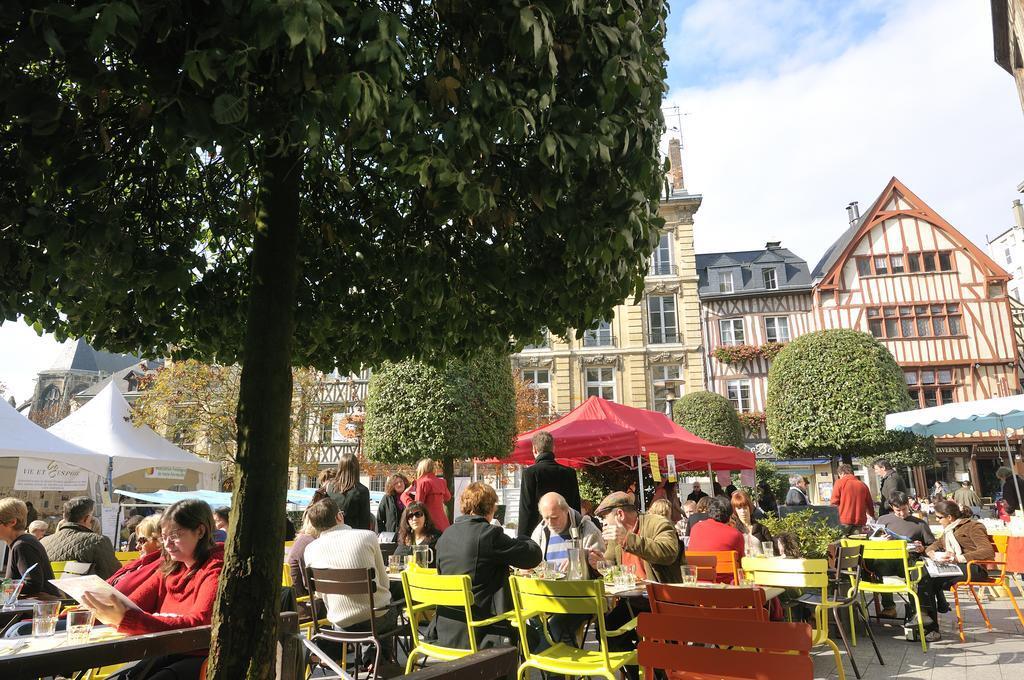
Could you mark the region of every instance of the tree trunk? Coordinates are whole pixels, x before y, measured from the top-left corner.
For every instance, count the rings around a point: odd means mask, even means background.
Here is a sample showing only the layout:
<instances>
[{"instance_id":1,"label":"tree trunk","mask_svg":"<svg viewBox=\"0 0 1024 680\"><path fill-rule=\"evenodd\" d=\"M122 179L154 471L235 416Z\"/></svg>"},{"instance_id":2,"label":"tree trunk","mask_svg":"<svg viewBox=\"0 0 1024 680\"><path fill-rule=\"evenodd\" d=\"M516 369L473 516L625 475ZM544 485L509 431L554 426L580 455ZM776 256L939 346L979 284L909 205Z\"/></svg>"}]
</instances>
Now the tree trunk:
<instances>
[{"instance_id":1,"label":"tree trunk","mask_svg":"<svg viewBox=\"0 0 1024 680\"><path fill-rule=\"evenodd\" d=\"M454 458L450 456L442 456L442 473L448 487L453 497L446 505L446 511L450 521L454 521L454 510L455 504L459 500L454 497L455 490L454 483Z\"/></svg>"},{"instance_id":2,"label":"tree trunk","mask_svg":"<svg viewBox=\"0 0 1024 680\"><path fill-rule=\"evenodd\" d=\"M238 440L234 502L230 516L229 543L214 612L209 675L213 680L261 679L274 677L289 454L289 420L292 395L291 348L294 326L295 294L299 267L297 255L301 158L292 154L266 160L262 175L258 202L260 213L252 254L251 284L238 407Z\"/></svg>"}]
</instances>

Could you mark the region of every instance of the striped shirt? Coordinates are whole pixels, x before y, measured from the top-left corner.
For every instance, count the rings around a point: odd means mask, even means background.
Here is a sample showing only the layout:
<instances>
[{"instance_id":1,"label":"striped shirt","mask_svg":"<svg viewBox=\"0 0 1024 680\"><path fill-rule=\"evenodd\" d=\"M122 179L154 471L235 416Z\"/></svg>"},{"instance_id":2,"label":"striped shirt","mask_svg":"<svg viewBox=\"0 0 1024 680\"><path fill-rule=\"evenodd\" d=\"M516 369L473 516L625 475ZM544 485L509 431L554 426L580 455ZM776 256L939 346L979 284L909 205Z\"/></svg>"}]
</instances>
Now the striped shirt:
<instances>
[{"instance_id":1,"label":"striped shirt","mask_svg":"<svg viewBox=\"0 0 1024 680\"><path fill-rule=\"evenodd\" d=\"M377 589L374 595L374 608L381 608L390 605L390 591L388 579L377 535L369 530L353 529L343 524L322 532L320 536L306 547L303 560L308 567L334 569L357 569L374 568ZM351 596L327 594L322 596L327 608L327 617L335 626L345 627L369 620L368 601L364 595Z\"/></svg>"}]
</instances>

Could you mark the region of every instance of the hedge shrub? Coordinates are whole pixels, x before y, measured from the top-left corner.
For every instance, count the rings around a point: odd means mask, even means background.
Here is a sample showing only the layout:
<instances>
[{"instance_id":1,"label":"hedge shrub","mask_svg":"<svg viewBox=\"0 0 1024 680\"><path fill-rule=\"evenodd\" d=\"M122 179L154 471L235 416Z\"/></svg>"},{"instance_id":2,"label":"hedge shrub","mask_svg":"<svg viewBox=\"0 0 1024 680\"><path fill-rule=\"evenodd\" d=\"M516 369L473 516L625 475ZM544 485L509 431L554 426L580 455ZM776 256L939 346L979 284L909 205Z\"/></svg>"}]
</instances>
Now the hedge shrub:
<instances>
[{"instance_id":1,"label":"hedge shrub","mask_svg":"<svg viewBox=\"0 0 1024 680\"><path fill-rule=\"evenodd\" d=\"M673 417L676 422L694 434L713 443L730 446L743 447L744 443L743 429L734 407L726 397L713 392L703 391L686 394L675 402L673 410Z\"/></svg>"}]
</instances>

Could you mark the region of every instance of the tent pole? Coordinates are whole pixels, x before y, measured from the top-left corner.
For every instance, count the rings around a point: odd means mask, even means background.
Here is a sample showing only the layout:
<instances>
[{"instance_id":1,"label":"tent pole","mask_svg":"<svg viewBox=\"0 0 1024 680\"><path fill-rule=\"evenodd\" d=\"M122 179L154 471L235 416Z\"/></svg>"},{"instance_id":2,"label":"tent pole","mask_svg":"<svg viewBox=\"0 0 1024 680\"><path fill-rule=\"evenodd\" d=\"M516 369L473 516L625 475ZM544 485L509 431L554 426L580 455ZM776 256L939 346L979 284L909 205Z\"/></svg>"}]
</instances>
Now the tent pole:
<instances>
[{"instance_id":1,"label":"tent pole","mask_svg":"<svg viewBox=\"0 0 1024 680\"><path fill-rule=\"evenodd\" d=\"M1018 479L1014 456L1010 447L1007 431L1002 419L1000 416L1000 424L1004 437L1004 441L1009 460L1011 476L1014 481L1014 486L1018 499L1018 512L1020 512L1021 500L1022 500L1021 491Z\"/></svg>"},{"instance_id":2,"label":"tent pole","mask_svg":"<svg viewBox=\"0 0 1024 680\"><path fill-rule=\"evenodd\" d=\"M708 495L715 496L714 489L715 479L713 475L711 462L709 460L708 464L709 482L710 489L713 493Z\"/></svg>"},{"instance_id":3,"label":"tent pole","mask_svg":"<svg viewBox=\"0 0 1024 680\"><path fill-rule=\"evenodd\" d=\"M642 464L642 456L638 454L637 459L638 487L638 494L640 498L640 509L642 513L646 511L645 493L643 481Z\"/></svg>"}]
</instances>

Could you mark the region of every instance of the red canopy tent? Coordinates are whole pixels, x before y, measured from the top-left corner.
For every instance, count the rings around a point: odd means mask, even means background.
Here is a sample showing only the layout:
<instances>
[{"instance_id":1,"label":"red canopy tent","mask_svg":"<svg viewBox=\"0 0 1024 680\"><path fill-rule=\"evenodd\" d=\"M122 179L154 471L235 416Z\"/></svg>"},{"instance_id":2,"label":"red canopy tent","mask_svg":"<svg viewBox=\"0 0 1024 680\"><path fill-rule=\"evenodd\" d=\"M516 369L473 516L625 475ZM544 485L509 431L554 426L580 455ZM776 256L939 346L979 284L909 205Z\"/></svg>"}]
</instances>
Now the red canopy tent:
<instances>
[{"instance_id":1,"label":"red canopy tent","mask_svg":"<svg viewBox=\"0 0 1024 680\"><path fill-rule=\"evenodd\" d=\"M616 460L632 468L638 459L646 460L651 453L657 453L664 470L666 455L674 455L677 470L726 470L755 469L755 455L748 450L711 443L694 435L661 413L622 405L594 396L558 420L519 435L512 456L497 462L527 464L533 463L531 439L539 431L547 431L554 436L554 455L559 462L576 467L605 464Z\"/></svg>"}]
</instances>

